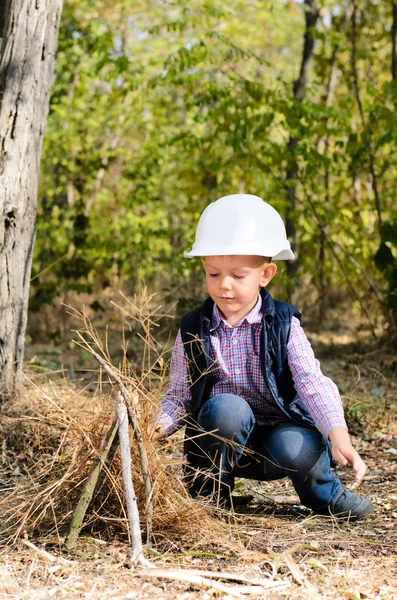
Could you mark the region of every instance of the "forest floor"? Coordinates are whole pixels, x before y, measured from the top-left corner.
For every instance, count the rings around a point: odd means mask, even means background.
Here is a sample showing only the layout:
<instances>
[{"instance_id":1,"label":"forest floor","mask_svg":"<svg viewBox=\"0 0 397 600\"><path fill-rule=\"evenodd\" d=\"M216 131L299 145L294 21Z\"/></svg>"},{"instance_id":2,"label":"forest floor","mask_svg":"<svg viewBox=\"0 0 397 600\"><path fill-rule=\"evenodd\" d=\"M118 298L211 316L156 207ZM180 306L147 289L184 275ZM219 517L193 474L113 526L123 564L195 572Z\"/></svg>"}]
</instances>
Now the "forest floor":
<instances>
[{"instance_id":1,"label":"forest floor","mask_svg":"<svg viewBox=\"0 0 397 600\"><path fill-rule=\"evenodd\" d=\"M213 511L210 516L214 533L221 526L230 540L230 547L217 545L210 528L206 530L207 546L192 539L189 543L168 537L167 545L161 544L147 556L158 570L162 569L162 577L146 574L139 568L128 568L128 545L125 538L110 539L91 534L82 536L73 556L62 552L62 531L50 536L29 536L30 542L50 553L44 557L18 539L12 545L4 543L0 549L0 598L37 600L50 598L118 600L125 599L184 599L237 598L306 599L397 599L397 358L388 346L359 346L313 336L313 342L325 373L336 381L341 390L354 445L367 463L368 473L358 492L373 500L376 511L374 516L357 523L313 515L301 505L288 479L262 483L240 479L236 493L254 495L252 503L242 512ZM41 365L40 378L50 377L52 387L55 376L44 373L65 369L67 351L36 346L29 348L30 366ZM8 480L25 483L29 474L20 470L18 449L9 445L4 437L0 462L0 485ZM162 448L170 462L181 459L181 443L173 444ZM350 487L353 479L350 469L339 469L341 479ZM81 378L80 384L87 399L95 388ZM5 431L15 417L7 415L0 424L0 433ZM199 570L202 577L197 581L193 577ZM189 573L191 581L182 580Z\"/></svg>"}]
</instances>

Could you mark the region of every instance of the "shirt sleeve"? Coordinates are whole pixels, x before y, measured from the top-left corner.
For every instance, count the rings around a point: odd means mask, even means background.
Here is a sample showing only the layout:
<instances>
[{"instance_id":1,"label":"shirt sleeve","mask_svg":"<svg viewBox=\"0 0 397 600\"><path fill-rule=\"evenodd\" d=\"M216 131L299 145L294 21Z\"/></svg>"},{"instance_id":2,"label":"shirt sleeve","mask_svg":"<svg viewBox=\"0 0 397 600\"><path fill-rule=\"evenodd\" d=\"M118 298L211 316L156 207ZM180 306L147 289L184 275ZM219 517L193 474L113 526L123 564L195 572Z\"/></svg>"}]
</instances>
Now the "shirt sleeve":
<instances>
[{"instance_id":1,"label":"shirt sleeve","mask_svg":"<svg viewBox=\"0 0 397 600\"><path fill-rule=\"evenodd\" d=\"M184 424L184 418L191 413L191 400L192 402L188 373L188 362L184 348L180 330L179 329L173 350L170 365L170 384L161 402L161 405L153 420L161 423L165 430L167 435L171 435Z\"/></svg>"},{"instance_id":2,"label":"shirt sleeve","mask_svg":"<svg viewBox=\"0 0 397 600\"><path fill-rule=\"evenodd\" d=\"M311 345L304 332L298 319L294 317L292 319L290 336L287 348L288 361L296 390L301 400L311 415L318 429L327 437L332 430L339 427L347 429L343 408L338 389L334 382L322 373L319 362L315 357Z\"/></svg>"}]
</instances>

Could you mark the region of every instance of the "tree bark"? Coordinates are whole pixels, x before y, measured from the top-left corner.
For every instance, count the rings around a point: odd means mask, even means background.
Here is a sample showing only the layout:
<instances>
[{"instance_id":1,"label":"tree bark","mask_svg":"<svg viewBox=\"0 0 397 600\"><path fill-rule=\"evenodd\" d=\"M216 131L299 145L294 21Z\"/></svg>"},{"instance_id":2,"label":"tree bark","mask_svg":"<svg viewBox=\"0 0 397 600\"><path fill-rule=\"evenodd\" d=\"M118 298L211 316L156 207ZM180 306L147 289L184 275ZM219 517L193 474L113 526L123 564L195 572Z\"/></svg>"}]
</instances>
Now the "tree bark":
<instances>
[{"instance_id":1,"label":"tree bark","mask_svg":"<svg viewBox=\"0 0 397 600\"><path fill-rule=\"evenodd\" d=\"M397 1L395 0L393 1L392 10L393 19L392 22L392 75L393 81L397 82Z\"/></svg>"},{"instance_id":2,"label":"tree bark","mask_svg":"<svg viewBox=\"0 0 397 600\"><path fill-rule=\"evenodd\" d=\"M3 0L0 10L0 140L1 146L0 169L0 403L11 396L19 382L19 374L23 359L32 253L34 244L39 165L54 68L62 0Z\"/></svg>"}]
</instances>

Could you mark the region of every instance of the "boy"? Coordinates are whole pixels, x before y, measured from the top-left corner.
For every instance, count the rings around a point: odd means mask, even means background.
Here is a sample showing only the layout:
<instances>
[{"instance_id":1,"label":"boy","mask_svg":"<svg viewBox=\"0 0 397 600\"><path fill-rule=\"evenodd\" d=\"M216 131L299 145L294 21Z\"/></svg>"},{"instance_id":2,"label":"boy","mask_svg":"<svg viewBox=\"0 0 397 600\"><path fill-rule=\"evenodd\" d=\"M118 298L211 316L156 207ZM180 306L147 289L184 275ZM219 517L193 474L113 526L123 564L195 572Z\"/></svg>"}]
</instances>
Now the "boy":
<instances>
[{"instance_id":1,"label":"boy","mask_svg":"<svg viewBox=\"0 0 397 600\"><path fill-rule=\"evenodd\" d=\"M332 458L342 465L352 464L356 482L361 483L366 471L366 465L351 444L338 391L334 383L323 375L300 324L300 314L293 306L273 299L265 289L276 273L277 267L271 260L289 260L294 258L281 217L272 207L255 195L237 194L220 198L205 209L198 223L195 242L187 257L202 256L209 296L203 305L183 317L171 360L170 385L159 411L149 426L149 435L154 439L165 437L186 423L185 447L189 490L193 496L204 496L230 508L235 476L267 481L289 476L302 503L317 513L361 519L375 511L370 501L346 489L331 468Z\"/></svg>"}]
</instances>

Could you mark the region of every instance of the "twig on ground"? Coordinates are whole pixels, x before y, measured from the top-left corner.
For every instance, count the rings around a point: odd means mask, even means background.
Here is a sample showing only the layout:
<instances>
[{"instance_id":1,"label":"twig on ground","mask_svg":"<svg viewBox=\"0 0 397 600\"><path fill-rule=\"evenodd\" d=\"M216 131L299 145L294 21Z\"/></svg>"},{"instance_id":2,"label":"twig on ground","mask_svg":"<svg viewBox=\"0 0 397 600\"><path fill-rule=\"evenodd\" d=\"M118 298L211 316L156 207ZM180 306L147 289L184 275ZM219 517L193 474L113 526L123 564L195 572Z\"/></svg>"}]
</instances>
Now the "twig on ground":
<instances>
[{"instance_id":1,"label":"twig on ground","mask_svg":"<svg viewBox=\"0 0 397 600\"><path fill-rule=\"evenodd\" d=\"M57 557L42 549L38 547L34 544L28 540L21 538L19 541L30 549L34 551L41 557L50 562L55 563L59 563L72 565L75 564L74 561L67 560L62 557Z\"/></svg>"},{"instance_id":2,"label":"twig on ground","mask_svg":"<svg viewBox=\"0 0 397 600\"><path fill-rule=\"evenodd\" d=\"M243 598L247 595L263 595L266 589L278 589L290 586L289 582L282 581L278 582L263 579L253 582L243 576L236 575L229 573L193 570L157 569L145 569L139 573L142 576L157 577L190 582L202 586L218 590L237 598ZM251 585L228 586L212 579L224 579L247 583Z\"/></svg>"},{"instance_id":3,"label":"twig on ground","mask_svg":"<svg viewBox=\"0 0 397 600\"><path fill-rule=\"evenodd\" d=\"M289 552L285 552L284 554L283 552L283 558L291 573L293 580L300 585L304 585L305 583L305 579Z\"/></svg>"},{"instance_id":4,"label":"twig on ground","mask_svg":"<svg viewBox=\"0 0 397 600\"><path fill-rule=\"evenodd\" d=\"M127 410L120 392L117 401L118 422L119 432L119 437L122 467L122 476L127 508L128 519L131 531L132 545L132 551L131 564L136 562L143 566L154 566L144 557L143 550L138 510L131 472L131 460L130 445L128 427L128 419Z\"/></svg>"},{"instance_id":5,"label":"twig on ground","mask_svg":"<svg viewBox=\"0 0 397 600\"><path fill-rule=\"evenodd\" d=\"M210 578L215 578L225 580L229 580L242 583L246 583L255 586L264 588L271 587L275 584L286 584L282 581L274 582L271 575L266 578L250 578L238 573L234 573L221 571L212 571L197 569L184 569L182 573L188 573L192 575L198 575ZM156 574L165 569L156 569ZM145 574L146 570L141 573ZM175 569L170 571L175 572ZM169 572L166 568L165 571Z\"/></svg>"},{"instance_id":6,"label":"twig on ground","mask_svg":"<svg viewBox=\"0 0 397 600\"><path fill-rule=\"evenodd\" d=\"M244 599L245 596L229 587L213 580L197 575L182 571L161 570L154 569L156 570L145 570L139 574L152 577L161 577L169 579L189 582L199 585L199 586L217 590L237 598ZM262 589L261 593L263 593Z\"/></svg>"},{"instance_id":7,"label":"twig on ground","mask_svg":"<svg viewBox=\"0 0 397 600\"><path fill-rule=\"evenodd\" d=\"M303 543L299 543L282 553L281 557L287 565L295 582L301 585L305 585L312 589L315 588L306 578L302 573L293 558L293 553L306 549L311 549L309 550L314 551L318 549L315 545Z\"/></svg>"}]
</instances>

